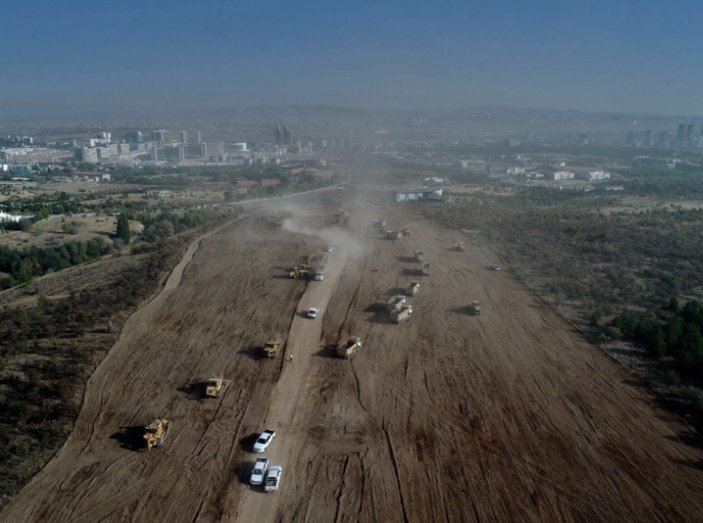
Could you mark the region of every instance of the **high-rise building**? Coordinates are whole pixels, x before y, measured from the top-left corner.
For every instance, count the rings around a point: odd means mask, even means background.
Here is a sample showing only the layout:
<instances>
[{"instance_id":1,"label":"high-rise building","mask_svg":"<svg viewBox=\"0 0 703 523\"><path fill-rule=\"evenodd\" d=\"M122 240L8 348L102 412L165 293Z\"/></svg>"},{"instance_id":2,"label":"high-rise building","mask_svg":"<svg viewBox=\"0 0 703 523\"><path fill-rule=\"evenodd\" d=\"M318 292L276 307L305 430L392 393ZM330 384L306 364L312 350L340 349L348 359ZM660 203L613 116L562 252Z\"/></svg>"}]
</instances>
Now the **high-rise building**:
<instances>
[{"instance_id":1,"label":"high-rise building","mask_svg":"<svg viewBox=\"0 0 703 523\"><path fill-rule=\"evenodd\" d=\"M188 135L187 131L183 130L179 132L180 138L180 143L185 144L189 143L188 142Z\"/></svg>"},{"instance_id":2,"label":"high-rise building","mask_svg":"<svg viewBox=\"0 0 703 523\"><path fill-rule=\"evenodd\" d=\"M659 148L668 148L670 144L669 141L669 132L667 131L661 131L657 133L657 135L655 145Z\"/></svg>"},{"instance_id":3,"label":"high-rise building","mask_svg":"<svg viewBox=\"0 0 703 523\"><path fill-rule=\"evenodd\" d=\"M202 135L201 131L197 131L195 134L195 144L199 145L202 144Z\"/></svg>"},{"instance_id":4,"label":"high-rise building","mask_svg":"<svg viewBox=\"0 0 703 523\"><path fill-rule=\"evenodd\" d=\"M653 132L652 130L645 130L644 133L643 147L651 147L653 144L652 138Z\"/></svg>"},{"instance_id":5,"label":"high-rise building","mask_svg":"<svg viewBox=\"0 0 703 523\"><path fill-rule=\"evenodd\" d=\"M290 145L291 141L291 135L289 126L280 126L280 125L274 128L274 141L275 145L284 146Z\"/></svg>"},{"instance_id":6,"label":"high-rise building","mask_svg":"<svg viewBox=\"0 0 703 523\"><path fill-rule=\"evenodd\" d=\"M694 132L695 128L694 124L689 124L686 129L686 141L688 142L692 142L694 136Z\"/></svg>"},{"instance_id":7,"label":"high-rise building","mask_svg":"<svg viewBox=\"0 0 703 523\"><path fill-rule=\"evenodd\" d=\"M686 127L684 123L680 124L679 124L678 128L677 137L677 142L680 146L681 145L685 142L686 131Z\"/></svg>"},{"instance_id":8,"label":"high-rise building","mask_svg":"<svg viewBox=\"0 0 703 523\"><path fill-rule=\"evenodd\" d=\"M152 139L154 142L161 143L167 143L169 140L169 130L160 129L152 132Z\"/></svg>"},{"instance_id":9,"label":"high-rise building","mask_svg":"<svg viewBox=\"0 0 703 523\"><path fill-rule=\"evenodd\" d=\"M128 143L143 143L144 139L143 138L143 133L140 131L132 131L127 134L127 139Z\"/></svg>"}]
</instances>

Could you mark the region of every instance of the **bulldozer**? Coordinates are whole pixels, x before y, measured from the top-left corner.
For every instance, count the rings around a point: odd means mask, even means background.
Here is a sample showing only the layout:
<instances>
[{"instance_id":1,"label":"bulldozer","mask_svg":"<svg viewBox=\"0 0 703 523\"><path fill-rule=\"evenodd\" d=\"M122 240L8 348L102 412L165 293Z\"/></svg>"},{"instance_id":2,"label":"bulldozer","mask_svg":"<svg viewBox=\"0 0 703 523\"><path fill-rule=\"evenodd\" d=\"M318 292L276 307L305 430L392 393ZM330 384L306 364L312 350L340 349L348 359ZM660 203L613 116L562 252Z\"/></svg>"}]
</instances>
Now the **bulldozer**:
<instances>
[{"instance_id":1,"label":"bulldozer","mask_svg":"<svg viewBox=\"0 0 703 523\"><path fill-rule=\"evenodd\" d=\"M224 382L223 378L219 377L211 377L207 382L205 386L205 393L206 397L218 398L224 387Z\"/></svg>"},{"instance_id":2,"label":"bulldozer","mask_svg":"<svg viewBox=\"0 0 703 523\"><path fill-rule=\"evenodd\" d=\"M424 261L424 252L421 250L416 250L414 256L414 257L417 262L421 262Z\"/></svg>"},{"instance_id":3,"label":"bulldozer","mask_svg":"<svg viewBox=\"0 0 703 523\"><path fill-rule=\"evenodd\" d=\"M468 312L470 315L474 315L476 316L481 314L481 307L479 306L479 302L474 300L468 307Z\"/></svg>"},{"instance_id":4,"label":"bulldozer","mask_svg":"<svg viewBox=\"0 0 703 523\"><path fill-rule=\"evenodd\" d=\"M144 440L145 438L147 449L149 450L153 447L161 448L171 426L171 422L169 420L161 418L155 418L148 423L145 427Z\"/></svg>"},{"instance_id":5,"label":"bulldozer","mask_svg":"<svg viewBox=\"0 0 703 523\"><path fill-rule=\"evenodd\" d=\"M265 355L269 358L273 358L280 349L281 347L281 342L279 339L271 337L264 345L264 351Z\"/></svg>"},{"instance_id":6,"label":"bulldozer","mask_svg":"<svg viewBox=\"0 0 703 523\"><path fill-rule=\"evenodd\" d=\"M465 249L464 242L459 241L461 242L454 243L453 250L459 252L465 252Z\"/></svg>"}]
</instances>

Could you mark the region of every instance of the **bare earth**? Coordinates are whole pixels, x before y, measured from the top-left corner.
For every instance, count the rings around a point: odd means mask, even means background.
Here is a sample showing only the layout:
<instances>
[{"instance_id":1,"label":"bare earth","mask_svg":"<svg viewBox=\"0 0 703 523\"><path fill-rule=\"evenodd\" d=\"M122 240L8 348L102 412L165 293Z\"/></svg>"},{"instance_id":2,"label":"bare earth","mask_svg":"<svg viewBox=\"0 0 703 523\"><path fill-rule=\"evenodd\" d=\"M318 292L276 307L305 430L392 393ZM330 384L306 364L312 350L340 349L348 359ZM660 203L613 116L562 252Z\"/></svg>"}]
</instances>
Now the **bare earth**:
<instances>
[{"instance_id":1,"label":"bare earth","mask_svg":"<svg viewBox=\"0 0 703 523\"><path fill-rule=\"evenodd\" d=\"M511 277L510 271L487 271L494 259L486 246L468 243L463 254L449 249L461 236L397 209L358 209L348 231L325 230L322 237L282 229L278 220L258 214L233 223L194 244L162 293L130 318L119 341L92 376L78 423L63 449L0 514L2 522L193 521L703 521L703 455L689 426L657 406L654 397ZM270 495L247 485L249 469L257 456L249 452L252 434L268 427L279 431L266 456L284 468L281 490ZM423 280L419 294L413 299L414 317L404 325L391 325L377 304L414 278ZM284 270L330 241L335 244L325 281L307 283L288 279ZM169 417L173 425L163 448L148 452L138 447L144 423L154 416ZM413 236L393 242L381 238L369 225L376 216L412 229ZM220 374L230 382L220 399L203 400L188 386ZM364 348L352 361L336 359L326 347L344 340L348 334L362 336ZM274 361L260 358L260 347L272 333L285 338L284 348ZM412 276L419 266L408 258L420 248L432 264L432 276ZM315 198L309 198L308 217L293 223L300 230L326 221L309 212ZM298 313L309 306L323 307L322 316L308 321ZM464 309L473 299L481 301L482 316L468 316Z\"/></svg>"}]
</instances>

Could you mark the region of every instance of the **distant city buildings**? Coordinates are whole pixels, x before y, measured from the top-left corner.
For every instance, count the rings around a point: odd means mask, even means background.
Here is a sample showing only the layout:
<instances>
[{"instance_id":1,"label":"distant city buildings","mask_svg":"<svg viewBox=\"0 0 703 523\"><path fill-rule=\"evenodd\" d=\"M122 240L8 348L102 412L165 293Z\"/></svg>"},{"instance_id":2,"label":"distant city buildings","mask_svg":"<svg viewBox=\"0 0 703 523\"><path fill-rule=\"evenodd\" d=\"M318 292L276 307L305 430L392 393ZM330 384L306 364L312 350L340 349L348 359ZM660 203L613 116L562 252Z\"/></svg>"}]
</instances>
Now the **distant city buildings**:
<instances>
[{"instance_id":1,"label":"distant city buildings","mask_svg":"<svg viewBox=\"0 0 703 523\"><path fill-rule=\"evenodd\" d=\"M647 148L669 149L696 152L694 151L703 152L703 125L697 133L696 125L692 123L679 123L675 133L665 130L656 131L649 129L637 132L630 130L627 132L625 141L628 146Z\"/></svg>"},{"instance_id":2,"label":"distant city buildings","mask_svg":"<svg viewBox=\"0 0 703 523\"><path fill-rule=\"evenodd\" d=\"M278 125L274 130L274 144L280 146L286 146L291 144L291 137L290 128L286 125L287 126L282 126Z\"/></svg>"}]
</instances>

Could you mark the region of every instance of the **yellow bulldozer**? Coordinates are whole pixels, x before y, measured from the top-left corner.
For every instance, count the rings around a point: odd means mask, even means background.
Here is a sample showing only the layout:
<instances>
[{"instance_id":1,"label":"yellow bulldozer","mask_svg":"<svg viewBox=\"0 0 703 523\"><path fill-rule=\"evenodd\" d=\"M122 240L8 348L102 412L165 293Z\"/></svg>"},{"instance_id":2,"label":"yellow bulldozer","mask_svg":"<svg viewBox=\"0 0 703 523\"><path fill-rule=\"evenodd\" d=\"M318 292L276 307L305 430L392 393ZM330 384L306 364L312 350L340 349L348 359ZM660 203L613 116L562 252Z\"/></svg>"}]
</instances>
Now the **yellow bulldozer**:
<instances>
[{"instance_id":1,"label":"yellow bulldozer","mask_svg":"<svg viewBox=\"0 0 703 523\"><path fill-rule=\"evenodd\" d=\"M267 358L273 358L281 348L281 341L276 338L270 338L264 346L264 352Z\"/></svg>"},{"instance_id":2,"label":"yellow bulldozer","mask_svg":"<svg viewBox=\"0 0 703 523\"><path fill-rule=\"evenodd\" d=\"M161 418L155 418L148 423L145 427L144 440L145 438L147 449L149 450L153 447L162 447L164 441L171 426L171 422L169 420Z\"/></svg>"},{"instance_id":3,"label":"yellow bulldozer","mask_svg":"<svg viewBox=\"0 0 703 523\"><path fill-rule=\"evenodd\" d=\"M224 382L223 378L219 377L211 377L207 382L205 386L205 393L206 397L217 398L221 393L224 387Z\"/></svg>"}]
</instances>

